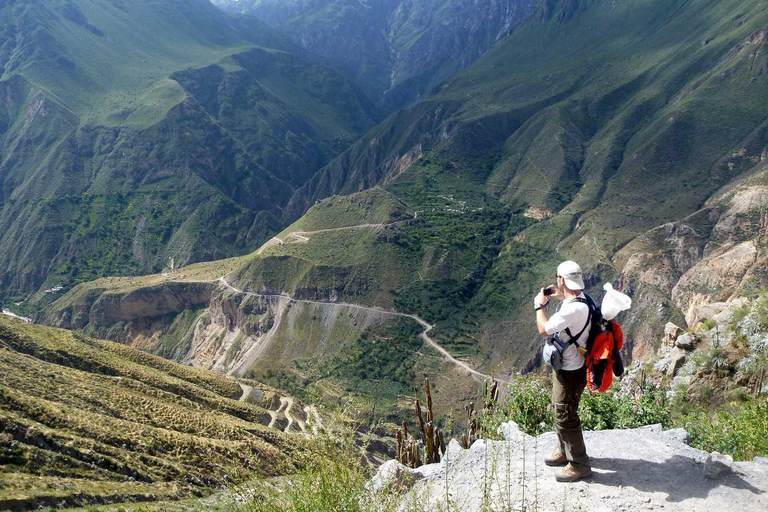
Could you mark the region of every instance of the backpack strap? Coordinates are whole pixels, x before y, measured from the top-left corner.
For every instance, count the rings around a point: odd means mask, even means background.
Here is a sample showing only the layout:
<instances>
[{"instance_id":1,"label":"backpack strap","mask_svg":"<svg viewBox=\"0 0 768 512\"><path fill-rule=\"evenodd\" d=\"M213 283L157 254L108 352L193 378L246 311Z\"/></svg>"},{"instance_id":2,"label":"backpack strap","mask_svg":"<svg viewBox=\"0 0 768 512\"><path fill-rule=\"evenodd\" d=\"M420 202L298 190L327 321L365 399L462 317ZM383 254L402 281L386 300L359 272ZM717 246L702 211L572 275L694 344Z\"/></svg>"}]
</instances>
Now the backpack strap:
<instances>
[{"instance_id":1,"label":"backpack strap","mask_svg":"<svg viewBox=\"0 0 768 512\"><path fill-rule=\"evenodd\" d=\"M587 320L583 328L574 336L571 332L569 328L567 328L564 330L570 338L568 343L578 345L578 342L577 341L586 330L591 324L592 317L594 306L593 302L590 299L578 297L573 300L575 301L586 304L589 311ZM581 347L577 345L577 348L581 349Z\"/></svg>"}]
</instances>

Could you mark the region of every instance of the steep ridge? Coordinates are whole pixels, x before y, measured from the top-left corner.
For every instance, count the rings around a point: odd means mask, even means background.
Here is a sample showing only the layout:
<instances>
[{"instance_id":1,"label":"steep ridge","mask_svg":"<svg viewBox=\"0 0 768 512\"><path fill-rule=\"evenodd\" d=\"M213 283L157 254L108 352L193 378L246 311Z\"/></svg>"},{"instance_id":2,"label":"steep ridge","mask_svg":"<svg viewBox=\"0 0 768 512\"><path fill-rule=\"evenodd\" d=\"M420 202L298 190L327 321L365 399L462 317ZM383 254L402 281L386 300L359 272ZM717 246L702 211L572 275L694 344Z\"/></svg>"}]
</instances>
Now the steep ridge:
<instances>
[{"instance_id":1,"label":"steep ridge","mask_svg":"<svg viewBox=\"0 0 768 512\"><path fill-rule=\"evenodd\" d=\"M363 2L352 0L305 0L290 2L278 0L212 0L226 11L251 15L291 36L298 45L324 58L328 65L342 71L388 112L412 103L427 93L436 85L481 56L534 13L539 0L485 0L470 2L435 0L402 1L398 0L378 0Z\"/></svg>"},{"instance_id":2,"label":"steep ridge","mask_svg":"<svg viewBox=\"0 0 768 512\"><path fill-rule=\"evenodd\" d=\"M278 217L292 190L375 122L373 106L341 74L291 54L306 54L284 36L254 19L235 19L203 0L116 1L58 0L51 2L4 2L0 10L2 97L0 104L0 255L3 296L26 300L30 293L108 275L142 274L171 266L251 252L281 228Z\"/></svg>"},{"instance_id":3,"label":"steep ridge","mask_svg":"<svg viewBox=\"0 0 768 512\"><path fill-rule=\"evenodd\" d=\"M697 212L723 186L753 171L765 155L766 30L768 13L764 2L637 1L615 2L544 2L533 21L519 28L484 56L416 105L392 115L318 173L294 195L284 214L292 219L321 197L350 193L376 185L384 186L416 210L428 205L428 197L449 196L475 208L507 207L539 222L506 238L465 316L478 324L485 352L511 357L517 367L536 366L536 334L526 307L537 286L551 282L551 270L560 259L574 258L588 268L589 286L616 279L630 253L616 259L617 252L642 233ZM680 301L652 318L641 316L629 335L639 334L638 344L652 343L641 325L679 314ZM505 347L509 331L518 333L514 351Z\"/></svg>"}]
</instances>

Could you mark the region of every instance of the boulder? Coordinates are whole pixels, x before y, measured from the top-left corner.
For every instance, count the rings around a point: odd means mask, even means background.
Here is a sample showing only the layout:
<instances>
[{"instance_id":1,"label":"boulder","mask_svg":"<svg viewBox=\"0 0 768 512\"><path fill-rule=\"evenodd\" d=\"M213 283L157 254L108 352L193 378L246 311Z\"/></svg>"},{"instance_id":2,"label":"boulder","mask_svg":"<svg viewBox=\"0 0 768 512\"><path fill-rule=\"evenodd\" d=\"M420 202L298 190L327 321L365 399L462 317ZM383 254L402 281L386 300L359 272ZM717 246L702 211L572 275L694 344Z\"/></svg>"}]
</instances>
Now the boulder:
<instances>
[{"instance_id":1,"label":"boulder","mask_svg":"<svg viewBox=\"0 0 768 512\"><path fill-rule=\"evenodd\" d=\"M664 336L662 346L671 349L675 344L676 339L684 333L683 329L673 323L669 322L665 324L664 332Z\"/></svg>"},{"instance_id":2,"label":"boulder","mask_svg":"<svg viewBox=\"0 0 768 512\"><path fill-rule=\"evenodd\" d=\"M705 304L698 306L695 310L695 316L698 321L703 321L711 319L720 313L728 309L730 303L722 302L717 302L713 303Z\"/></svg>"},{"instance_id":3,"label":"boulder","mask_svg":"<svg viewBox=\"0 0 768 512\"><path fill-rule=\"evenodd\" d=\"M686 362L688 353L686 351L676 347L670 352L669 359L669 364L667 370L667 374L668 378L673 379L685 363Z\"/></svg>"},{"instance_id":4,"label":"boulder","mask_svg":"<svg viewBox=\"0 0 768 512\"><path fill-rule=\"evenodd\" d=\"M675 347L689 351L694 349L696 344L698 343L698 338L694 334L690 333L685 333L679 336L678 336L674 343Z\"/></svg>"},{"instance_id":5,"label":"boulder","mask_svg":"<svg viewBox=\"0 0 768 512\"><path fill-rule=\"evenodd\" d=\"M371 480L367 483L366 487L375 494L383 490L400 492L407 491L412 488L416 481L425 478L419 473L415 472L396 460L389 460L382 465Z\"/></svg>"}]
</instances>

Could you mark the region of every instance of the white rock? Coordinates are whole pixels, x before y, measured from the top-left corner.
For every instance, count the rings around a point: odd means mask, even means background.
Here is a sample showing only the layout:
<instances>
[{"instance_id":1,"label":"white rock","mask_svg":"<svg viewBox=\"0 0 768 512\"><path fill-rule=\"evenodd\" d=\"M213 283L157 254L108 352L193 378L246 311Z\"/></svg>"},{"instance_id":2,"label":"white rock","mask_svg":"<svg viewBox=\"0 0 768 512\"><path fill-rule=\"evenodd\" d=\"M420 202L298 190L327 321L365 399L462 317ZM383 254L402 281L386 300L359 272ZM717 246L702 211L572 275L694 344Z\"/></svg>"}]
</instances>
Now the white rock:
<instances>
[{"instance_id":1,"label":"white rock","mask_svg":"<svg viewBox=\"0 0 768 512\"><path fill-rule=\"evenodd\" d=\"M677 338L675 342L675 346L682 349L687 350L693 350L698 341L695 335L689 333L685 333Z\"/></svg>"},{"instance_id":2,"label":"white rock","mask_svg":"<svg viewBox=\"0 0 768 512\"><path fill-rule=\"evenodd\" d=\"M675 377L678 372L686 362L688 354L685 350L676 347L669 353L669 364L667 368L667 377L671 379Z\"/></svg>"},{"instance_id":3,"label":"white rock","mask_svg":"<svg viewBox=\"0 0 768 512\"><path fill-rule=\"evenodd\" d=\"M402 491L410 489L414 485L416 481L423 478L422 475L407 467L396 460L391 460L384 463L378 470L374 476L365 487L374 493L378 493L382 490L395 490Z\"/></svg>"}]
</instances>

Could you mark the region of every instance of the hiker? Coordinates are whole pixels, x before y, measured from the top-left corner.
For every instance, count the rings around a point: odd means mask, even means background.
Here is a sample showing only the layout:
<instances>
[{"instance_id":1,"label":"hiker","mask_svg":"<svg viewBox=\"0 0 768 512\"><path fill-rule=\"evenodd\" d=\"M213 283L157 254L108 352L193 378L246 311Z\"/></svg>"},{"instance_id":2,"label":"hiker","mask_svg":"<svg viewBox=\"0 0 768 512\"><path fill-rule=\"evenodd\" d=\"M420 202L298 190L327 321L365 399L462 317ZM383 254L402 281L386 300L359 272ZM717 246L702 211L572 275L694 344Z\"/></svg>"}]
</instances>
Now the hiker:
<instances>
[{"instance_id":1,"label":"hiker","mask_svg":"<svg viewBox=\"0 0 768 512\"><path fill-rule=\"evenodd\" d=\"M590 307L576 298L586 298L583 293L584 285L581 267L573 261L566 261L557 266L557 278L556 285L541 289L534 299L538 332L544 336L554 336L563 345L560 369L553 370L553 401L555 428L559 443L559 449L544 460L547 466L565 466L555 474L558 482L571 482L590 476L592 473L584 442L578 410L580 399L587 383L587 373L584 354L590 333ZM563 301L558 309L548 320L544 309L552 298Z\"/></svg>"}]
</instances>

